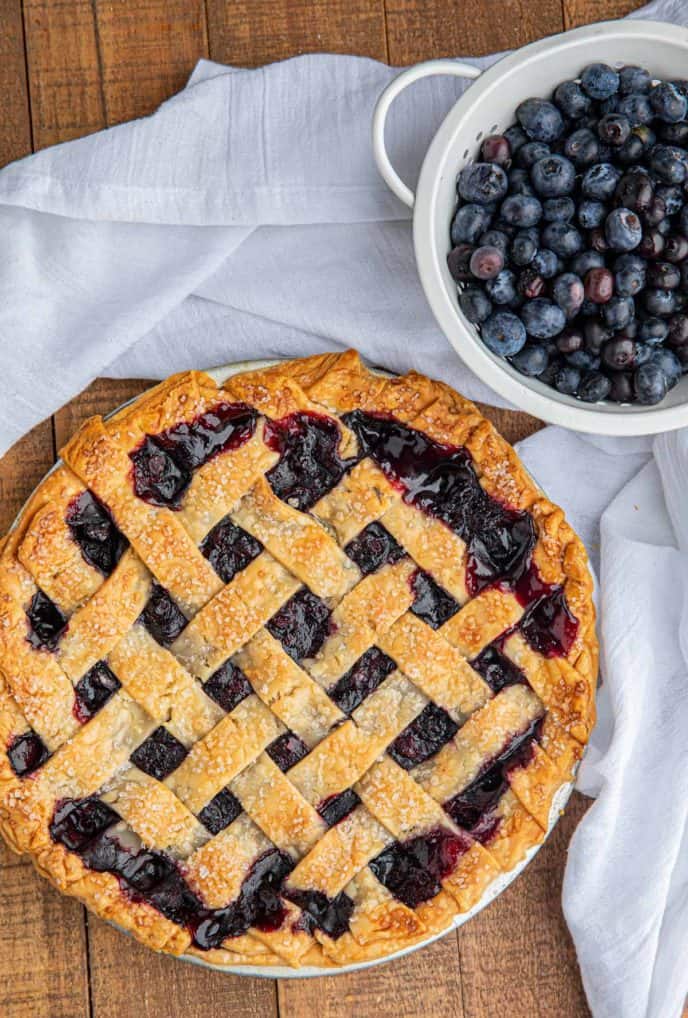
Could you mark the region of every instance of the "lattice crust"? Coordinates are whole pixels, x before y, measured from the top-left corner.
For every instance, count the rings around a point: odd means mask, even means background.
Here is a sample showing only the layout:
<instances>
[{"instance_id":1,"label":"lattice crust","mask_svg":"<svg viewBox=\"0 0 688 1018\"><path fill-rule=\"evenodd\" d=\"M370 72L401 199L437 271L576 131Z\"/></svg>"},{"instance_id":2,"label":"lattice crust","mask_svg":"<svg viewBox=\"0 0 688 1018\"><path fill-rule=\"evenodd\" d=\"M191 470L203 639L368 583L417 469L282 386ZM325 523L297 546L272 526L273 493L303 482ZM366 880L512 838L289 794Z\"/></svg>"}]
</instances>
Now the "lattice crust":
<instances>
[{"instance_id":1,"label":"lattice crust","mask_svg":"<svg viewBox=\"0 0 688 1018\"><path fill-rule=\"evenodd\" d=\"M218 964L337 966L382 957L443 930L480 900L489 884L541 841L548 829L553 795L572 776L593 724L597 659L590 577L584 550L562 514L533 484L514 452L474 406L444 385L415 373L391 379L370 373L353 351L294 361L233 377L219 387L205 374L190 372L171 377L109 419L89 419L62 451L63 462L34 493L0 553L0 829L15 851L29 853L44 876L156 950L193 954ZM479 514L456 524L453 506L416 495L414 485L363 435L391 420L416 450L413 470L420 471L423 451L463 477ZM485 567L482 512L533 535L520 571L475 581Z\"/></svg>"}]
</instances>

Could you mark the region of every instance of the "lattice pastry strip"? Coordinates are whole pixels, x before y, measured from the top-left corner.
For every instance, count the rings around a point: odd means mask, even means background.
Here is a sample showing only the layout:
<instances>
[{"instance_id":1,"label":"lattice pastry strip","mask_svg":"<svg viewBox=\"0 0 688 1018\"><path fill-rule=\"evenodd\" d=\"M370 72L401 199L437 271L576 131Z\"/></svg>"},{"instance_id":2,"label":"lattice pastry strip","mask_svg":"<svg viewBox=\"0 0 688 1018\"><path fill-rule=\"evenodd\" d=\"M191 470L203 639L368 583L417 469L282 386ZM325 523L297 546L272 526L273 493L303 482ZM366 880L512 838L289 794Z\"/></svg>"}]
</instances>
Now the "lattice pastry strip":
<instances>
[{"instance_id":1,"label":"lattice pastry strip","mask_svg":"<svg viewBox=\"0 0 688 1018\"><path fill-rule=\"evenodd\" d=\"M496 588L486 588L461 608L462 609L440 627L441 635L458 649L465 658L472 658L476 656L487 646L516 624L524 614L524 608L512 593Z\"/></svg>"},{"instance_id":2,"label":"lattice pastry strip","mask_svg":"<svg viewBox=\"0 0 688 1018\"><path fill-rule=\"evenodd\" d=\"M364 458L342 477L341 481L312 507L311 514L333 528L340 545L345 546L368 525L379 519L402 497L387 479L381 469L368 458Z\"/></svg>"}]
</instances>

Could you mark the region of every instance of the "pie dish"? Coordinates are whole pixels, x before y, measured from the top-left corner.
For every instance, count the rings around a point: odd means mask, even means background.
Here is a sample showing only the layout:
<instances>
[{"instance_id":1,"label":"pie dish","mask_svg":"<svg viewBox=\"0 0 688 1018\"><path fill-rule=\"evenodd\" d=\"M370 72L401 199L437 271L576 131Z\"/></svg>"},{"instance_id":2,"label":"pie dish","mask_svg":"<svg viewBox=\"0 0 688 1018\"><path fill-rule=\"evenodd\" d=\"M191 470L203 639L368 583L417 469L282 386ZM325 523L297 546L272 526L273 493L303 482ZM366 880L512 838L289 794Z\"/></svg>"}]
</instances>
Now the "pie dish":
<instances>
[{"instance_id":1,"label":"pie dish","mask_svg":"<svg viewBox=\"0 0 688 1018\"><path fill-rule=\"evenodd\" d=\"M370 373L351 350L233 376L220 386L202 372L176 374L106 420L88 420L62 451L63 462L39 485L0 554L0 828L7 841L57 886L155 949L223 965L339 967L386 957L446 930L545 837L554 795L572 776L593 725L597 654L588 558L563 515L534 485L512 449L473 405L443 384L415 373L391 379Z\"/></svg>"}]
</instances>

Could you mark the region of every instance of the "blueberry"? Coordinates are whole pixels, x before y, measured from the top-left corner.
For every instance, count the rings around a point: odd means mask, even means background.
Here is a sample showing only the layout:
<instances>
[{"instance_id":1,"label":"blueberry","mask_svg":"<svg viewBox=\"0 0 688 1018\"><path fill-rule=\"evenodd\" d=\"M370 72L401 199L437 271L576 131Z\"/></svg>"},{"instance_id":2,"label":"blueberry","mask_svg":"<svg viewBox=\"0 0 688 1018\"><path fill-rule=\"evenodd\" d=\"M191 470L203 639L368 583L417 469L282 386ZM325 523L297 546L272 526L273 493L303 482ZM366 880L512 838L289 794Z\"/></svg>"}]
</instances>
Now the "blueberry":
<instances>
[{"instance_id":1,"label":"blueberry","mask_svg":"<svg viewBox=\"0 0 688 1018\"><path fill-rule=\"evenodd\" d=\"M653 346L661 344L667 337L671 324L659 318L651 316L643 320L640 324L638 336L640 340Z\"/></svg>"},{"instance_id":2,"label":"blueberry","mask_svg":"<svg viewBox=\"0 0 688 1018\"><path fill-rule=\"evenodd\" d=\"M504 269L494 279L486 281L485 288L492 302L499 305L510 305L517 297L515 273L508 269Z\"/></svg>"},{"instance_id":3,"label":"blueberry","mask_svg":"<svg viewBox=\"0 0 688 1018\"><path fill-rule=\"evenodd\" d=\"M648 96L643 94L629 94L620 99L618 107L618 112L627 118L631 125L651 123L654 117L653 111Z\"/></svg>"},{"instance_id":4,"label":"blueberry","mask_svg":"<svg viewBox=\"0 0 688 1018\"><path fill-rule=\"evenodd\" d=\"M459 293L459 304L464 314L469 321L473 323L482 323L492 312L492 304L482 289L475 287L468 287Z\"/></svg>"},{"instance_id":5,"label":"blueberry","mask_svg":"<svg viewBox=\"0 0 688 1018\"><path fill-rule=\"evenodd\" d=\"M469 264L470 270L474 277L481 280L491 279L497 276L504 266L504 256L499 248L491 246L481 246L472 253Z\"/></svg>"},{"instance_id":6,"label":"blueberry","mask_svg":"<svg viewBox=\"0 0 688 1018\"><path fill-rule=\"evenodd\" d=\"M533 196L535 192L530 179L530 175L527 169L521 168L515 168L510 171L508 176L509 186L509 193Z\"/></svg>"},{"instance_id":7,"label":"blueberry","mask_svg":"<svg viewBox=\"0 0 688 1018\"><path fill-rule=\"evenodd\" d=\"M633 340L624 337L620 337L611 340L604 345L601 355L602 361L606 367L616 371L621 370L627 370L633 367L635 363L636 349L636 345Z\"/></svg>"},{"instance_id":8,"label":"blueberry","mask_svg":"<svg viewBox=\"0 0 688 1018\"><path fill-rule=\"evenodd\" d=\"M453 248L447 255L447 263L450 273L455 281L460 282L470 281L471 277L469 265L470 259L474 249L471 245L463 243Z\"/></svg>"},{"instance_id":9,"label":"blueberry","mask_svg":"<svg viewBox=\"0 0 688 1018\"><path fill-rule=\"evenodd\" d=\"M556 104L566 117L575 120L587 113L591 106L591 100L582 90L579 84L572 79L559 84L554 93L554 100Z\"/></svg>"},{"instance_id":10,"label":"blueberry","mask_svg":"<svg viewBox=\"0 0 688 1018\"><path fill-rule=\"evenodd\" d=\"M571 270L579 276L584 277L590 268L600 267L604 267L605 263L603 255L596 251L592 250L585 250L576 255L572 260L570 264Z\"/></svg>"},{"instance_id":11,"label":"blueberry","mask_svg":"<svg viewBox=\"0 0 688 1018\"><path fill-rule=\"evenodd\" d=\"M517 107L516 116L522 128L529 137L537 141L550 142L561 136L564 131L564 122L561 114L557 107L550 102L540 98L528 98Z\"/></svg>"},{"instance_id":12,"label":"blueberry","mask_svg":"<svg viewBox=\"0 0 688 1018\"><path fill-rule=\"evenodd\" d=\"M510 254L512 262L521 267L530 264L533 260L537 252L537 244L533 238L523 230L513 240L511 246Z\"/></svg>"},{"instance_id":13,"label":"blueberry","mask_svg":"<svg viewBox=\"0 0 688 1018\"><path fill-rule=\"evenodd\" d=\"M681 272L678 266L668 261L653 261L648 264L647 271L647 283L651 287L667 290L673 290L678 288L681 282Z\"/></svg>"},{"instance_id":14,"label":"blueberry","mask_svg":"<svg viewBox=\"0 0 688 1018\"><path fill-rule=\"evenodd\" d=\"M531 168L531 178L536 192L541 196L547 198L557 197L570 194L574 188L576 172L573 163L562 155L549 155L537 161Z\"/></svg>"},{"instance_id":15,"label":"blueberry","mask_svg":"<svg viewBox=\"0 0 688 1018\"><path fill-rule=\"evenodd\" d=\"M592 354L597 356L606 342L612 338L612 332L597 318L589 318L584 324L585 348Z\"/></svg>"},{"instance_id":16,"label":"blueberry","mask_svg":"<svg viewBox=\"0 0 688 1018\"><path fill-rule=\"evenodd\" d=\"M653 351L647 363L658 366L662 371L666 377L669 389L676 385L680 378L682 373L682 368L681 363L675 353L668 349L658 348Z\"/></svg>"},{"instance_id":17,"label":"blueberry","mask_svg":"<svg viewBox=\"0 0 688 1018\"><path fill-rule=\"evenodd\" d=\"M599 226L603 223L608 211L607 207L601 202L593 199L583 199L578 206L578 223L585 229L591 229Z\"/></svg>"},{"instance_id":18,"label":"blueberry","mask_svg":"<svg viewBox=\"0 0 688 1018\"><path fill-rule=\"evenodd\" d=\"M623 330L633 318L635 313L635 305L632 297L628 296L614 296L607 303L603 305L601 311L602 317L606 325L611 329L615 331Z\"/></svg>"},{"instance_id":19,"label":"blueberry","mask_svg":"<svg viewBox=\"0 0 688 1018\"><path fill-rule=\"evenodd\" d=\"M635 164L642 157L644 150L644 146L639 137L632 132L629 137L616 151L616 160L620 163L627 165Z\"/></svg>"},{"instance_id":20,"label":"blueberry","mask_svg":"<svg viewBox=\"0 0 688 1018\"><path fill-rule=\"evenodd\" d=\"M634 365L636 368L647 362L651 358L652 351L657 348L649 344L641 342L636 342L635 363Z\"/></svg>"},{"instance_id":21,"label":"blueberry","mask_svg":"<svg viewBox=\"0 0 688 1018\"><path fill-rule=\"evenodd\" d=\"M636 65L625 65L619 72L620 85L618 90L624 95L631 93L638 93L643 94L649 92L651 85L651 75L646 69Z\"/></svg>"},{"instance_id":22,"label":"blueberry","mask_svg":"<svg viewBox=\"0 0 688 1018\"><path fill-rule=\"evenodd\" d=\"M638 402L645 405L655 405L663 400L668 390L668 380L663 370L658 364L648 361L636 369L633 379L635 392Z\"/></svg>"},{"instance_id":23,"label":"blueberry","mask_svg":"<svg viewBox=\"0 0 688 1018\"><path fill-rule=\"evenodd\" d=\"M579 168L595 162L599 155L600 143L593 131L588 128L580 128L572 133L566 140L564 146L564 154Z\"/></svg>"},{"instance_id":24,"label":"blueberry","mask_svg":"<svg viewBox=\"0 0 688 1018\"><path fill-rule=\"evenodd\" d=\"M518 274L517 288L518 292L525 298L530 299L540 296L543 292L545 288L545 280L531 267L526 267Z\"/></svg>"},{"instance_id":25,"label":"blueberry","mask_svg":"<svg viewBox=\"0 0 688 1018\"><path fill-rule=\"evenodd\" d=\"M646 269L644 260L634 254L625 254L618 257L614 264L615 272L614 278L616 292L622 296L632 297L645 287L646 279Z\"/></svg>"},{"instance_id":26,"label":"blueberry","mask_svg":"<svg viewBox=\"0 0 688 1018\"><path fill-rule=\"evenodd\" d=\"M579 329L569 326L560 333L555 342L558 352L565 354L573 353L582 348L583 344L583 336Z\"/></svg>"},{"instance_id":27,"label":"blueberry","mask_svg":"<svg viewBox=\"0 0 688 1018\"><path fill-rule=\"evenodd\" d=\"M665 214L671 217L682 210L684 203L684 198L680 188L674 185L660 185L656 190L656 197L658 197L663 201Z\"/></svg>"},{"instance_id":28,"label":"blueberry","mask_svg":"<svg viewBox=\"0 0 688 1018\"><path fill-rule=\"evenodd\" d=\"M651 259L659 257L663 252L665 245L665 241L663 235L656 227L645 232L637 249L637 253L644 259Z\"/></svg>"},{"instance_id":29,"label":"blueberry","mask_svg":"<svg viewBox=\"0 0 688 1018\"><path fill-rule=\"evenodd\" d=\"M668 324L668 328L666 338L668 345L675 349L688 347L688 315L681 313L671 316Z\"/></svg>"},{"instance_id":30,"label":"blueberry","mask_svg":"<svg viewBox=\"0 0 688 1018\"><path fill-rule=\"evenodd\" d=\"M600 139L605 143L614 147L619 147L627 141L631 133L631 124L628 118L620 113L608 113L599 120L597 128Z\"/></svg>"},{"instance_id":31,"label":"blueberry","mask_svg":"<svg viewBox=\"0 0 688 1018\"><path fill-rule=\"evenodd\" d=\"M576 395L581 381L581 370L570 364L564 364L557 372L554 379L554 386L561 393L569 395Z\"/></svg>"},{"instance_id":32,"label":"blueberry","mask_svg":"<svg viewBox=\"0 0 688 1018\"><path fill-rule=\"evenodd\" d=\"M636 213L629 209L621 207L611 211L605 221L605 236L608 243L611 248L618 251L631 251L639 245L642 237L642 226Z\"/></svg>"},{"instance_id":33,"label":"blueberry","mask_svg":"<svg viewBox=\"0 0 688 1018\"><path fill-rule=\"evenodd\" d=\"M598 100L605 100L618 91L620 83L619 74L609 65L602 63L594 63L586 66L581 75L581 85L584 91L592 98Z\"/></svg>"},{"instance_id":34,"label":"blueberry","mask_svg":"<svg viewBox=\"0 0 688 1018\"><path fill-rule=\"evenodd\" d=\"M660 139L668 143L685 147L688 142L688 121L681 121L676 123L664 123L659 126L657 132Z\"/></svg>"},{"instance_id":35,"label":"blueberry","mask_svg":"<svg viewBox=\"0 0 688 1018\"><path fill-rule=\"evenodd\" d=\"M459 176L458 185L458 191L460 196L464 201L484 205L501 199L507 192L507 178L503 169L499 166L489 163L472 163L463 168Z\"/></svg>"},{"instance_id":36,"label":"blueberry","mask_svg":"<svg viewBox=\"0 0 688 1018\"><path fill-rule=\"evenodd\" d=\"M677 309L677 303L674 291L658 289L646 289L643 294L643 302L646 310L651 315L660 317L671 316Z\"/></svg>"},{"instance_id":37,"label":"blueberry","mask_svg":"<svg viewBox=\"0 0 688 1018\"><path fill-rule=\"evenodd\" d=\"M546 199L543 203L543 215L545 220L549 222L567 222L571 220L575 214L576 210L576 206L574 200L570 197L555 197Z\"/></svg>"},{"instance_id":38,"label":"blueberry","mask_svg":"<svg viewBox=\"0 0 688 1018\"><path fill-rule=\"evenodd\" d=\"M609 399L617 403L631 403L634 398L634 394L632 380L631 376L623 372L611 372L610 375L611 386L609 395Z\"/></svg>"},{"instance_id":39,"label":"blueberry","mask_svg":"<svg viewBox=\"0 0 688 1018\"><path fill-rule=\"evenodd\" d=\"M584 299L584 292L583 283L580 277L570 272L566 272L558 276L554 281L552 289L552 295L556 303L562 310L569 321L577 314Z\"/></svg>"},{"instance_id":40,"label":"blueberry","mask_svg":"<svg viewBox=\"0 0 688 1018\"><path fill-rule=\"evenodd\" d=\"M596 370L600 364L600 358L588 350L580 349L566 356L567 363L577 368L581 371L585 371Z\"/></svg>"},{"instance_id":41,"label":"blueberry","mask_svg":"<svg viewBox=\"0 0 688 1018\"><path fill-rule=\"evenodd\" d=\"M547 366L549 359L549 355L545 346L540 344L534 344L523 347L512 359L512 364L520 373L530 377L536 377L542 374Z\"/></svg>"},{"instance_id":42,"label":"blueberry","mask_svg":"<svg viewBox=\"0 0 688 1018\"><path fill-rule=\"evenodd\" d=\"M542 232L542 246L552 249L560 258L568 258L578 253L583 247L582 237L577 229L569 223L554 222L546 225Z\"/></svg>"},{"instance_id":43,"label":"blueberry","mask_svg":"<svg viewBox=\"0 0 688 1018\"><path fill-rule=\"evenodd\" d=\"M481 334L484 343L490 351L502 357L512 357L524 347L526 340L526 330L522 321L515 314L505 311L498 311L491 315L482 325Z\"/></svg>"},{"instance_id":44,"label":"blueberry","mask_svg":"<svg viewBox=\"0 0 688 1018\"><path fill-rule=\"evenodd\" d=\"M557 274L560 269L561 265L559 258L553 251L547 248L541 248L537 253L532 261L531 266L542 278L547 279L552 278Z\"/></svg>"},{"instance_id":45,"label":"blueberry","mask_svg":"<svg viewBox=\"0 0 688 1018\"><path fill-rule=\"evenodd\" d=\"M451 226L451 242L455 246L463 242L475 245L481 234L488 229L491 219L491 215L488 209L484 206L472 203L461 206L457 211Z\"/></svg>"},{"instance_id":46,"label":"blueberry","mask_svg":"<svg viewBox=\"0 0 688 1018\"><path fill-rule=\"evenodd\" d=\"M646 174L635 172L632 168L619 179L615 192L614 198L617 205L628 208L637 213L642 213L649 209L654 197L654 190L651 180Z\"/></svg>"},{"instance_id":47,"label":"blueberry","mask_svg":"<svg viewBox=\"0 0 688 1018\"><path fill-rule=\"evenodd\" d=\"M671 234L666 239L663 251L664 258L666 261L674 264L682 262L688 257L688 238L680 234Z\"/></svg>"},{"instance_id":48,"label":"blueberry","mask_svg":"<svg viewBox=\"0 0 688 1018\"><path fill-rule=\"evenodd\" d=\"M504 132L504 136L509 143L512 155L512 156L528 141L528 137L520 126L515 123Z\"/></svg>"},{"instance_id":49,"label":"blueberry","mask_svg":"<svg viewBox=\"0 0 688 1018\"><path fill-rule=\"evenodd\" d=\"M502 203L500 209L501 216L506 222L518 227L530 227L539 222L542 216L542 206L540 201L534 197L523 195L509 195Z\"/></svg>"},{"instance_id":50,"label":"blueberry","mask_svg":"<svg viewBox=\"0 0 688 1018\"><path fill-rule=\"evenodd\" d=\"M511 157L511 148L508 139L501 135L490 135L483 140L481 145L480 152L481 159L486 162L493 163L503 166L509 165Z\"/></svg>"},{"instance_id":51,"label":"blueberry","mask_svg":"<svg viewBox=\"0 0 688 1018\"><path fill-rule=\"evenodd\" d=\"M555 336L562 331L566 323L566 319L564 313L559 306L544 298L537 298L527 302L521 309L521 317L527 331L532 336L539 339L545 339Z\"/></svg>"},{"instance_id":52,"label":"blueberry","mask_svg":"<svg viewBox=\"0 0 688 1018\"><path fill-rule=\"evenodd\" d=\"M674 123L684 120L688 112L688 101L685 95L672 82L661 82L651 87L649 99L655 115L661 120L670 123Z\"/></svg>"},{"instance_id":53,"label":"blueberry","mask_svg":"<svg viewBox=\"0 0 688 1018\"><path fill-rule=\"evenodd\" d=\"M609 163L602 162L592 166L585 172L581 184L582 191L585 197L608 202L614 195L618 181L621 175L619 170Z\"/></svg>"},{"instance_id":54,"label":"blueberry","mask_svg":"<svg viewBox=\"0 0 688 1018\"><path fill-rule=\"evenodd\" d=\"M478 242L479 246L493 246L499 248L505 255L509 247L509 237L504 233L495 229L490 229L480 235Z\"/></svg>"},{"instance_id":55,"label":"blueberry","mask_svg":"<svg viewBox=\"0 0 688 1018\"><path fill-rule=\"evenodd\" d=\"M682 150L674 146L659 144L655 144L650 151L649 158L650 169L663 181L670 184L680 184L686 179L687 171Z\"/></svg>"},{"instance_id":56,"label":"blueberry","mask_svg":"<svg viewBox=\"0 0 688 1018\"><path fill-rule=\"evenodd\" d=\"M618 112L620 97L617 93L599 102L599 110L601 117L603 117Z\"/></svg>"},{"instance_id":57,"label":"blueberry","mask_svg":"<svg viewBox=\"0 0 688 1018\"><path fill-rule=\"evenodd\" d=\"M611 387L610 379L599 371L593 370L586 374L581 381L578 391L578 395L580 399L586 402L600 402L608 397Z\"/></svg>"},{"instance_id":58,"label":"blueberry","mask_svg":"<svg viewBox=\"0 0 688 1018\"><path fill-rule=\"evenodd\" d=\"M542 142L534 141L530 141L521 147L517 153L516 160L518 167L529 170L531 166L540 159L550 154L550 149L548 145Z\"/></svg>"}]
</instances>

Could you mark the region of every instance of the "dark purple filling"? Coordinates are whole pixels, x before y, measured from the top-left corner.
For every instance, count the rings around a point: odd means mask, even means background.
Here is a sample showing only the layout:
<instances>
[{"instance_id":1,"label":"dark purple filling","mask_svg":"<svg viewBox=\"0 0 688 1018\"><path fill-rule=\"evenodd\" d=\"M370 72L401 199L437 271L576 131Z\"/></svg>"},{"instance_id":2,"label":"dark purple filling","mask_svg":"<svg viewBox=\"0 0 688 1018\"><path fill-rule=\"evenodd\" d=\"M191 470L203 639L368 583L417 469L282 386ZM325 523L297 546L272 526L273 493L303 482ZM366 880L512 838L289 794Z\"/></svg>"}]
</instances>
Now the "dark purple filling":
<instances>
[{"instance_id":1,"label":"dark purple filling","mask_svg":"<svg viewBox=\"0 0 688 1018\"><path fill-rule=\"evenodd\" d=\"M317 811L329 827L333 827L351 813L355 807L359 805L361 800L355 792L351 789L346 789L345 791L328 797L320 802L317 807Z\"/></svg>"},{"instance_id":2,"label":"dark purple filling","mask_svg":"<svg viewBox=\"0 0 688 1018\"><path fill-rule=\"evenodd\" d=\"M86 490L71 501L67 509L65 518L73 540L78 544L84 560L106 576L111 574L127 545L127 541L117 528L107 509L90 491Z\"/></svg>"},{"instance_id":3,"label":"dark purple filling","mask_svg":"<svg viewBox=\"0 0 688 1018\"><path fill-rule=\"evenodd\" d=\"M265 475L278 498L303 511L309 508L336 485L347 470L355 464L356 458L342 460L338 451L341 437L341 433L338 423L329 417L308 412L297 412L277 421L267 422L265 430L265 441L269 447L280 455L280 461Z\"/></svg>"},{"instance_id":4,"label":"dark purple filling","mask_svg":"<svg viewBox=\"0 0 688 1018\"><path fill-rule=\"evenodd\" d=\"M32 773L44 763L50 756L49 751L39 736L33 730L11 738L7 748L7 755L11 768L18 777L24 777Z\"/></svg>"},{"instance_id":5,"label":"dark purple filling","mask_svg":"<svg viewBox=\"0 0 688 1018\"><path fill-rule=\"evenodd\" d=\"M403 492L404 500L445 523L468 544L467 578L471 595L475 596L482 588L499 580L515 580L527 567L536 537L533 521L528 514L507 508L488 495L481 486L466 449L437 443L425 435L390 418L354 411L344 419L357 435L364 453L374 459L391 482Z\"/></svg>"},{"instance_id":6,"label":"dark purple filling","mask_svg":"<svg viewBox=\"0 0 688 1018\"><path fill-rule=\"evenodd\" d=\"M371 647L327 692L330 697L344 713L351 714L382 682L396 667L395 662L385 654L378 647Z\"/></svg>"},{"instance_id":7,"label":"dark purple filling","mask_svg":"<svg viewBox=\"0 0 688 1018\"><path fill-rule=\"evenodd\" d=\"M251 685L242 671L228 659L208 679L203 686L205 693L227 712L232 711L243 700L253 692Z\"/></svg>"},{"instance_id":8,"label":"dark purple filling","mask_svg":"<svg viewBox=\"0 0 688 1018\"><path fill-rule=\"evenodd\" d=\"M397 764L407 771L437 753L456 733L459 727L445 710L433 703L429 703L413 722L405 728L389 747L387 751Z\"/></svg>"},{"instance_id":9,"label":"dark purple filling","mask_svg":"<svg viewBox=\"0 0 688 1018\"><path fill-rule=\"evenodd\" d=\"M57 803L49 829L52 839L72 851L79 852L94 838L120 819L118 814L100 799L93 797L80 800L64 799Z\"/></svg>"},{"instance_id":10,"label":"dark purple filling","mask_svg":"<svg viewBox=\"0 0 688 1018\"><path fill-rule=\"evenodd\" d=\"M104 661L98 661L79 681L75 687L75 700L73 712L79 722L84 723L94 716L108 701L121 685L117 678Z\"/></svg>"},{"instance_id":11,"label":"dark purple filling","mask_svg":"<svg viewBox=\"0 0 688 1018\"><path fill-rule=\"evenodd\" d=\"M456 867L458 860L470 847L469 840L441 826L427 833L403 842L395 842L370 862L369 866L378 880L397 898L412 909L437 895L441 889L441 880L450 875Z\"/></svg>"},{"instance_id":12,"label":"dark purple filling","mask_svg":"<svg viewBox=\"0 0 688 1018\"><path fill-rule=\"evenodd\" d=\"M198 813L198 818L211 834L216 835L234 821L242 811L242 807L239 801L228 788L224 788Z\"/></svg>"},{"instance_id":13,"label":"dark purple filling","mask_svg":"<svg viewBox=\"0 0 688 1018\"><path fill-rule=\"evenodd\" d=\"M486 647L471 663L472 667L482 676L495 694L505 687L517 684L528 684L525 674L504 654L492 643Z\"/></svg>"},{"instance_id":14,"label":"dark purple filling","mask_svg":"<svg viewBox=\"0 0 688 1018\"><path fill-rule=\"evenodd\" d=\"M181 634L188 621L173 598L165 588L154 582L152 588L150 597L139 619L156 641L166 648Z\"/></svg>"},{"instance_id":15,"label":"dark purple filling","mask_svg":"<svg viewBox=\"0 0 688 1018\"><path fill-rule=\"evenodd\" d=\"M307 755L309 751L308 746L294 733L289 731L284 733L272 742L266 749L267 754L283 773L287 771Z\"/></svg>"},{"instance_id":16,"label":"dark purple filling","mask_svg":"<svg viewBox=\"0 0 688 1018\"><path fill-rule=\"evenodd\" d=\"M421 570L417 570L413 575L411 581L412 589L415 595L414 603L411 607L411 611L434 629L438 628L459 611L460 606L449 593L437 584L429 574Z\"/></svg>"},{"instance_id":17,"label":"dark purple filling","mask_svg":"<svg viewBox=\"0 0 688 1018\"><path fill-rule=\"evenodd\" d=\"M349 929L349 922L354 906L353 902L343 891L334 898L328 898L323 892L312 890L305 890L287 887L284 890L284 896L294 903L310 916L316 926L332 938L337 939Z\"/></svg>"},{"instance_id":18,"label":"dark purple filling","mask_svg":"<svg viewBox=\"0 0 688 1018\"><path fill-rule=\"evenodd\" d=\"M188 751L164 726L160 726L131 754L130 759L134 765L157 780L162 781L184 761Z\"/></svg>"},{"instance_id":19,"label":"dark purple filling","mask_svg":"<svg viewBox=\"0 0 688 1018\"><path fill-rule=\"evenodd\" d=\"M67 628L68 622L67 618L50 598L43 591L38 590L33 596L26 612L28 627L27 641L36 649L54 651L59 640Z\"/></svg>"},{"instance_id":20,"label":"dark purple filling","mask_svg":"<svg viewBox=\"0 0 688 1018\"><path fill-rule=\"evenodd\" d=\"M488 842L497 829L499 821L494 814L499 801L509 786L509 773L515 769L527 765L532 757L534 743L540 739L542 721L541 717L534 721L522 732L512 737L498 756L487 763L474 781L460 793L444 804L444 809L457 825L470 832L471 836L483 843Z\"/></svg>"},{"instance_id":21,"label":"dark purple filling","mask_svg":"<svg viewBox=\"0 0 688 1018\"><path fill-rule=\"evenodd\" d=\"M364 575L375 572L383 565L388 563L393 564L405 556L404 550L380 522L373 522L357 535L344 549L346 553L355 563Z\"/></svg>"},{"instance_id":22,"label":"dark purple filling","mask_svg":"<svg viewBox=\"0 0 688 1018\"><path fill-rule=\"evenodd\" d=\"M273 637L280 641L285 651L294 659L298 661L315 656L330 633L330 610L327 605L304 586L292 596L269 621L266 627Z\"/></svg>"},{"instance_id":23,"label":"dark purple filling","mask_svg":"<svg viewBox=\"0 0 688 1018\"><path fill-rule=\"evenodd\" d=\"M224 583L228 583L254 559L262 552L263 546L257 539L233 523L229 516L225 516L208 534L201 545L200 549Z\"/></svg>"},{"instance_id":24,"label":"dark purple filling","mask_svg":"<svg viewBox=\"0 0 688 1018\"><path fill-rule=\"evenodd\" d=\"M222 402L189 423L183 422L154 436L147 435L139 447L130 454L133 465L133 482L136 495L150 504L175 509L180 507L181 498L191 480L192 472L218 454L239 447L253 435L258 412L242 404L230 404Z\"/></svg>"},{"instance_id":25,"label":"dark purple filling","mask_svg":"<svg viewBox=\"0 0 688 1018\"><path fill-rule=\"evenodd\" d=\"M537 600L527 609L520 623L520 628L525 638L533 649L548 658L568 655L578 632L578 620L570 613L562 587L555 587L550 594Z\"/></svg>"}]
</instances>

